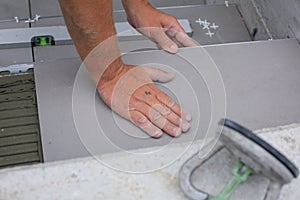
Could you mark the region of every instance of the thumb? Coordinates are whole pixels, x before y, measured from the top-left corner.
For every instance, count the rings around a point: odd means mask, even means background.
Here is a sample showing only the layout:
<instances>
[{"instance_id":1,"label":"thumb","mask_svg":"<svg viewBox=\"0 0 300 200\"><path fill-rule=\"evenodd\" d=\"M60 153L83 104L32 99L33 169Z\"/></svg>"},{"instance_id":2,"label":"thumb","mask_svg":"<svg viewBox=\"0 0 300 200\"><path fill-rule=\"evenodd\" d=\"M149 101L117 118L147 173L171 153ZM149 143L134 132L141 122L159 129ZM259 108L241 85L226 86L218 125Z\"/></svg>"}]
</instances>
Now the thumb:
<instances>
[{"instance_id":1,"label":"thumb","mask_svg":"<svg viewBox=\"0 0 300 200\"><path fill-rule=\"evenodd\" d=\"M157 45L166 51L173 54L177 53L178 50L178 46L169 38L163 30L164 29L156 28L153 30L151 30L150 37L150 39L157 43Z\"/></svg>"},{"instance_id":2,"label":"thumb","mask_svg":"<svg viewBox=\"0 0 300 200\"><path fill-rule=\"evenodd\" d=\"M148 74L152 81L163 82L167 82L171 81L174 77L174 74L158 69L147 67L143 67L147 74Z\"/></svg>"}]
</instances>

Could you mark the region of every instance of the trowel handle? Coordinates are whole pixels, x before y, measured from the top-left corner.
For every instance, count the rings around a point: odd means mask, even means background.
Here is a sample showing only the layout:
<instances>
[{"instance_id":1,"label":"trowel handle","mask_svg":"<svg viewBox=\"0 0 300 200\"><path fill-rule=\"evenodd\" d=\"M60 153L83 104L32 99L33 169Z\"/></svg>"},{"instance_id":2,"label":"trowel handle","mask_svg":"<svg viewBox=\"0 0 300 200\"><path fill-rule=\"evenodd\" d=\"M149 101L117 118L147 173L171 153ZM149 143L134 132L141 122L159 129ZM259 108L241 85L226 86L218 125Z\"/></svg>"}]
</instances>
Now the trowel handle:
<instances>
[{"instance_id":1,"label":"trowel handle","mask_svg":"<svg viewBox=\"0 0 300 200\"><path fill-rule=\"evenodd\" d=\"M252 171L249 167L245 167L245 165L241 162L240 162L233 168L232 173L233 176L231 180L223 189L218 195L210 198L209 200L229 200L234 191L240 183L242 183L248 180L248 177L251 175Z\"/></svg>"},{"instance_id":2,"label":"trowel handle","mask_svg":"<svg viewBox=\"0 0 300 200\"><path fill-rule=\"evenodd\" d=\"M264 196L264 200L278 200L280 195L281 190L283 186L284 185L279 184L281 183L271 181L268 186L267 192L265 198Z\"/></svg>"},{"instance_id":3,"label":"trowel handle","mask_svg":"<svg viewBox=\"0 0 300 200\"><path fill-rule=\"evenodd\" d=\"M182 190L188 198L192 199L193 200L208 200L209 198L209 194L199 189L194 187L194 186L191 182L191 178L195 170L198 168L208 160L210 159L212 155L205 159L200 159L198 155L200 153L196 153L184 163L179 172L179 184Z\"/></svg>"}]
</instances>

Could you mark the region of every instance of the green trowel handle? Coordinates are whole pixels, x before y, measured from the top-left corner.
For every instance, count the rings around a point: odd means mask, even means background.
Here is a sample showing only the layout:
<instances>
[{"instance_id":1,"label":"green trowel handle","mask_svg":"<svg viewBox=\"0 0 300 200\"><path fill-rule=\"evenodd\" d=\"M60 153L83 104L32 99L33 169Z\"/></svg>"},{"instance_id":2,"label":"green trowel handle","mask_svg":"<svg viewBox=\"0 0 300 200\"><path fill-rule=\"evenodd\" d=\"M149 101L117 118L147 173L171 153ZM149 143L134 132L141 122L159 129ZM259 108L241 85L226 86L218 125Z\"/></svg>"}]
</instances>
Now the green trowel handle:
<instances>
[{"instance_id":1,"label":"green trowel handle","mask_svg":"<svg viewBox=\"0 0 300 200\"><path fill-rule=\"evenodd\" d=\"M250 168L245 167L243 163L239 162L232 170L233 178L224 188L218 196L212 197L207 193L195 187L191 182L191 178L195 170L197 169L218 152L222 149L222 147L218 148L205 159L200 159L197 153L194 155L184 163L179 172L179 185L182 190L187 197L192 200L228 200L231 196L237 186L241 183L246 181L250 175L252 171Z\"/></svg>"},{"instance_id":2,"label":"green trowel handle","mask_svg":"<svg viewBox=\"0 0 300 200\"><path fill-rule=\"evenodd\" d=\"M241 162L239 162L233 169L232 171L233 177L232 179L223 189L217 196L209 198L209 200L229 200L232 194L239 184L246 181L252 172L253 171L249 168L246 168L242 174L239 173L239 171L241 171L244 166L245 165Z\"/></svg>"}]
</instances>

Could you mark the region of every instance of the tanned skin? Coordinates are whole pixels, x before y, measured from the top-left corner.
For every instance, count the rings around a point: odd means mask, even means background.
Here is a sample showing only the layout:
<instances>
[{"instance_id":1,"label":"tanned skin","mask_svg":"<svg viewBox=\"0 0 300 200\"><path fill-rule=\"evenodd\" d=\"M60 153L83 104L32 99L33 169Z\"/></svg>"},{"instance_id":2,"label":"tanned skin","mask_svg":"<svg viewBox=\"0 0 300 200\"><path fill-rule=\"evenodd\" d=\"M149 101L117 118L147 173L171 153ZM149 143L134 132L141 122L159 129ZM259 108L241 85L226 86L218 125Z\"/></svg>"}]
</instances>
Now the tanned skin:
<instances>
[{"instance_id":1,"label":"tanned skin","mask_svg":"<svg viewBox=\"0 0 300 200\"><path fill-rule=\"evenodd\" d=\"M172 136L179 136L182 132L186 132L190 126L191 115L187 112L182 110L178 104L154 85L153 81L166 82L172 79L173 75L162 70L124 64L122 60L116 35L113 16L112 0L59 0L67 27L79 54L97 87L100 95L104 102L116 112L136 125L153 137L157 138L161 136L164 132ZM177 53L178 47L187 46L194 46L195 44L186 34L175 18L155 9L145 0L123 0L122 2L126 12L129 23L154 42L161 48L170 53Z\"/></svg>"}]
</instances>

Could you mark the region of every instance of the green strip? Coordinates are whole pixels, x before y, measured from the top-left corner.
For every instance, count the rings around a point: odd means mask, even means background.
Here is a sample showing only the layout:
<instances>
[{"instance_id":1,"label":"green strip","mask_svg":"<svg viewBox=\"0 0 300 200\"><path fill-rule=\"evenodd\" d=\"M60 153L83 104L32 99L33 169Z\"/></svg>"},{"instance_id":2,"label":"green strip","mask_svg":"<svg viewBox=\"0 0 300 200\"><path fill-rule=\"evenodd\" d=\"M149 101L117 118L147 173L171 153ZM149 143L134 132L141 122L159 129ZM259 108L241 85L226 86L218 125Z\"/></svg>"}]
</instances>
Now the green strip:
<instances>
[{"instance_id":1,"label":"green strip","mask_svg":"<svg viewBox=\"0 0 300 200\"><path fill-rule=\"evenodd\" d=\"M209 198L209 200L229 200L235 190L239 184L244 182L247 181L248 177L251 175L252 171L249 167L246 167L245 171L244 169L245 165L241 162L240 162L233 168L232 173L233 177L231 180L223 189L217 196ZM244 170L241 174L240 173L241 170Z\"/></svg>"}]
</instances>

